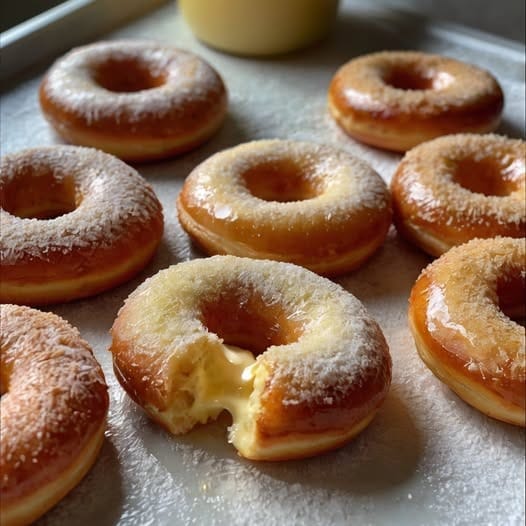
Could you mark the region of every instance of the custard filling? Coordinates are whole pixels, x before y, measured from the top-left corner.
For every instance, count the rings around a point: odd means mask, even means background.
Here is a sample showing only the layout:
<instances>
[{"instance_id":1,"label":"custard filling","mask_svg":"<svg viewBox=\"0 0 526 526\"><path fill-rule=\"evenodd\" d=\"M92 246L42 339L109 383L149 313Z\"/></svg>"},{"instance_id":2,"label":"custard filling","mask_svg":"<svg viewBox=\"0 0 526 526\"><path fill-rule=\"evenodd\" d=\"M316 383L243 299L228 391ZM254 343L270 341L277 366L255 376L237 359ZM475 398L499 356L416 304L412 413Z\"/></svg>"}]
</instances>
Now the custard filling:
<instances>
[{"instance_id":1,"label":"custard filling","mask_svg":"<svg viewBox=\"0 0 526 526\"><path fill-rule=\"evenodd\" d=\"M211 415L216 415L225 409L231 414L234 421L240 419L246 410L248 399L253 390L253 371L256 360L251 352L231 345L222 344L212 347L206 354L201 364L194 373L194 387L193 392L195 399L190 411L190 415L201 421L206 420Z\"/></svg>"}]
</instances>

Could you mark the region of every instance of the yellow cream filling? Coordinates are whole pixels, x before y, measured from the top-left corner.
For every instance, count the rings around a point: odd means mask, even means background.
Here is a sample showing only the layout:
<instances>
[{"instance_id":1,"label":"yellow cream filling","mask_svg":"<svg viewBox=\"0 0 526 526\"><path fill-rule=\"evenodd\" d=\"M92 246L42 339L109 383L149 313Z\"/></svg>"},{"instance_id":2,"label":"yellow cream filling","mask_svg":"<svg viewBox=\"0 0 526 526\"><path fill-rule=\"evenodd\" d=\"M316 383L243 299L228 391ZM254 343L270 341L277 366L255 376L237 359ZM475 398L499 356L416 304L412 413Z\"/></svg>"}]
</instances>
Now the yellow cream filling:
<instances>
[{"instance_id":1,"label":"yellow cream filling","mask_svg":"<svg viewBox=\"0 0 526 526\"><path fill-rule=\"evenodd\" d=\"M194 387L193 392L195 400L190 410L190 415L201 422L211 415L215 415L224 409L230 412L234 421L240 419L246 410L249 397L253 390L253 385L255 358L251 352L231 345L221 344L212 347L206 354L201 365L194 373Z\"/></svg>"}]
</instances>

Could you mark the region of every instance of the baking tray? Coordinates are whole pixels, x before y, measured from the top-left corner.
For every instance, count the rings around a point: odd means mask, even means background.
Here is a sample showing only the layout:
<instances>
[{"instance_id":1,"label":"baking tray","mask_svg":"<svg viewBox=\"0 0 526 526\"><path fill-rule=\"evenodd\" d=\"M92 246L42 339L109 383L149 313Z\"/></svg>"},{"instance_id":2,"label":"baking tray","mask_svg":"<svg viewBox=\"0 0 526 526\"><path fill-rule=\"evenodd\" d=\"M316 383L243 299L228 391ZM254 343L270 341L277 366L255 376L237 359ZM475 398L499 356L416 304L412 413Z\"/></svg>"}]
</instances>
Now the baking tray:
<instances>
[{"instance_id":1,"label":"baking tray","mask_svg":"<svg viewBox=\"0 0 526 526\"><path fill-rule=\"evenodd\" d=\"M230 105L227 120L217 135L204 146L175 160L136 166L154 187L165 209L166 230L160 249L151 264L131 282L94 298L50 308L76 326L92 346L106 374L112 397L106 440L97 463L80 485L38 523L42 525L88 524L107 525L270 525L417 524L434 525L477 524L523 525L525 517L525 479L524 430L489 419L467 405L440 383L418 359L406 322L407 298L414 280L430 259L391 231L383 248L361 269L336 281L363 301L381 325L390 346L394 364L392 390L376 418L365 431L344 449L312 459L279 463L256 463L240 459L226 440L227 417L180 437L173 437L154 424L128 398L115 380L108 351L110 326L125 298L146 278L166 266L204 255L196 251L177 222L174 203L184 178L199 163L216 151L253 139L284 138L331 144L366 159L388 182L401 156L366 147L348 138L333 122L326 109L326 90L331 77L340 65L358 54L385 49L417 49L446 54L492 70L502 84L507 100L500 132L513 136L524 136L525 93L523 48L512 42L405 13L344 1L333 34L319 45L303 51L271 59L251 59L221 54L197 42L172 3L148 13L145 17L107 35L109 39L132 38L158 39L199 53L220 71L229 89ZM37 87L48 62L17 79L1 98L1 153L60 142L45 123L38 106Z\"/></svg>"}]
</instances>

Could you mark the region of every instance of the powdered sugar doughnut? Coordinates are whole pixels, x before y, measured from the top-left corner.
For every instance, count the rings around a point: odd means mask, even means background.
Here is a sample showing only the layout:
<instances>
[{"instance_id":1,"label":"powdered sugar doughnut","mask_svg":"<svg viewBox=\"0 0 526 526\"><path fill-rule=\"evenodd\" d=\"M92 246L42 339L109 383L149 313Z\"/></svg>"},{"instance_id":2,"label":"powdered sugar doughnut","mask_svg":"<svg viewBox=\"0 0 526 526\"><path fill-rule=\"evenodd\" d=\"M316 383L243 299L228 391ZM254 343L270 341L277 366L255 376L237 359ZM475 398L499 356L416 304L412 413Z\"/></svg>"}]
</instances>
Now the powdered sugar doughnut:
<instances>
[{"instance_id":1,"label":"powdered sugar doughnut","mask_svg":"<svg viewBox=\"0 0 526 526\"><path fill-rule=\"evenodd\" d=\"M0 245L1 268L0 301L25 304L44 304L71 300L95 294L124 282L144 267L155 251L163 233L162 208L152 189L136 171L116 158L94 149L68 146L59 146L27 150L5 156L0 165L0 215L2 230Z\"/></svg>"},{"instance_id":2,"label":"powdered sugar doughnut","mask_svg":"<svg viewBox=\"0 0 526 526\"><path fill-rule=\"evenodd\" d=\"M142 161L174 155L196 147L210 137L222 123L226 112L227 100L226 90L221 78L213 68L194 54L166 45L145 41L116 41L97 43L75 49L54 63L40 86L40 103L45 116L58 134L71 143L95 147L126 160Z\"/></svg>"},{"instance_id":3,"label":"powdered sugar doughnut","mask_svg":"<svg viewBox=\"0 0 526 526\"><path fill-rule=\"evenodd\" d=\"M442 135L465 132L484 133L495 130L499 123L504 102L503 93L497 81L490 73L474 66L446 57L411 51L394 51L369 54L352 60L340 68L333 78L329 88L329 108L336 121L349 135L367 144L395 151L405 151L420 143Z\"/></svg>"},{"instance_id":4,"label":"powdered sugar doughnut","mask_svg":"<svg viewBox=\"0 0 526 526\"><path fill-rule=\"evenodd\" d=\"M156 421L175 434L185 433L195 425L215 418L225 409L233 415L229 439L243 457L259 460L278 460L310 456L342 445L366 427L385 398L391 380L391 362L387 345L380 329L356 298L334 283L298 266L286 263L225 256L216 256L182 263L162 271L142 284L126 301L113 325L111 350L116 375L124 389Z\"/></svg>"},{"instance_id":5,"label":"powdered sugar doughnut","mask_svg":"<svg viewBox=\"0 0 526 526\"><path fill-rule=\"evenodd\" d=\"M477 239L452 249L435 261L424 270L413 287L410 299L409 319L418 352L432 372L468 403L491 417L521 426L525 426L526 406L526 346L525 329L512 319L526 319L526 243L524 239L494 238L482 240Z\"/></svg>"},{"instance_id":6,"label":"powdered sugar doughnut","mask_svg":"<svg viewBox=\"0 0 526 526\"><path fill-rule=\"evenodd\" d=\"M88 344L80 338L78 331L61 318L51 313L45 313L26 307L1 304L0 308L1 332L0 357L1 401L0 424L0 523L4 526L29 524L53 506L77 485L94 463L104 439L105 422L109 401L104 375Z\"/></svg>"},{"instance_id":7,"label":"powdered sugar doughnut","mask_svg":"<svg viewBox=\"0 0 526 526\"><path fill-rule=\"evenodd\" d=\"M416 147L406 154L392 179L391 186L397 229L406 237L431 255L438 256L453 246L464 243L473 238L486 238L501 236L523 238L526 234L526 142L493 135L480 135L464 134L439 138Z\"/></svg>"},{"instance_id":8,"label":"powdered sugar doughnut","mask_svg":"<svg viewBox=\"0 0 526 526\"><path fill-rule=\"evenodd\" d=\"M386 185L375 171L364 162L332 147L293 141L266 140L247 143L216 154L197 167L187 178L177 201L179 220L187 232L209 253L234 255L293 262L322 274L332 275L354 269L364 262L383 243L391 221L390 199Z\"/></svg>"}]
</instances>

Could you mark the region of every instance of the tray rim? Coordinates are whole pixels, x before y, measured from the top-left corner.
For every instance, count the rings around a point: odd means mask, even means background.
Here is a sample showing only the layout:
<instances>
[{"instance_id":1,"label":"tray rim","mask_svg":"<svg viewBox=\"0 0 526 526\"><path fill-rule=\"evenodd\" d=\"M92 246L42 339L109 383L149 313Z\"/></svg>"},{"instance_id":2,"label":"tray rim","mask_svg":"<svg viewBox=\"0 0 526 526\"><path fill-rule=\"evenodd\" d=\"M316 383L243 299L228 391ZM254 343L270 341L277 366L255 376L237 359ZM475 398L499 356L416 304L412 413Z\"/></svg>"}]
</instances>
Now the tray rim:
<instances>
[{"instance_id":1,"label":"tray rim","mask_svg":"<svg viewBox=\"0 0 526 526\"><path fill-rule=\"evenodd\" d=\"M168 3L173 3L174 11L177 7L177 3L170 0L67 0L67 1L0 33L0 82L16 80L16 76L46 59L52 59L73 46L83 43L111 31ZM372 6L367 2L359 1L353 4L360 9L379 12L395 12L419 17L423 20L430 21L427 28L431 35L465 43L466 39L476 43L477 47L489 48L494 51L496 47L504 48L508 54L512 54L515 61L526 64L526 53L524 45L520 42L453 22L438 20L412 10L386 6ZM62 31L60 30L74 24L80 25L84 28L81 32ZM58 33L61 38L55 38Z\"/></svg>"},{"instance_id":2,"label":"tray rim","mask_svg":"<svg viewBox=\"0 0 526 526\"><path fill-rule=\"evenodd\" d=\"M149 12L169 2L169 0L67 0L61 4L39 14L5 31L0 34L0 79L2 83L16 79L16 76L42 61L55 57L76 45L87 42L135 19L145 15ZM75 25L75 32L69 29Z\"/></svg>"}]
</instances>

